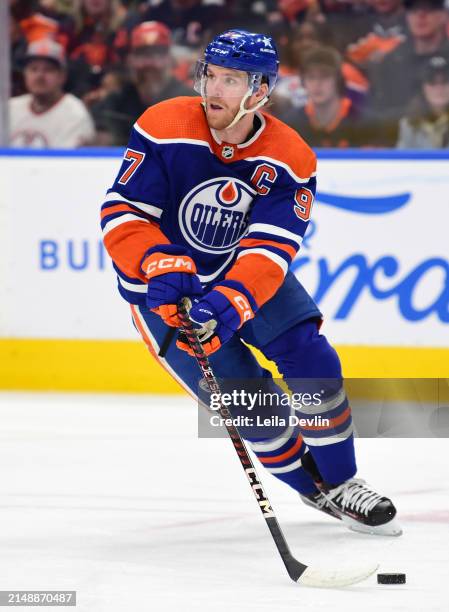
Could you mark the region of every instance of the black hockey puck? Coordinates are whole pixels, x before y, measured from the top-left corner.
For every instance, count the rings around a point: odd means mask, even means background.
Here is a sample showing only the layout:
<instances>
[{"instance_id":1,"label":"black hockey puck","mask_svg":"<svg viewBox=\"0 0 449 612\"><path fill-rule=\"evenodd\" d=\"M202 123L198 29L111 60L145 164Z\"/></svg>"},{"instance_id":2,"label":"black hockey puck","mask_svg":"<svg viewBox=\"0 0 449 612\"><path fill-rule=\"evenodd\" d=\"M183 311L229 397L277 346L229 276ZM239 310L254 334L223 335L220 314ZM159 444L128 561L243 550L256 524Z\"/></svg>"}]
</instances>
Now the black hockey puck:
<instances>
[{"instance_id":1,"label":"black hockey puck","mask_svg":"<svg viewBox=\"0 0 449 612\"><path fill-rule=\"evenodd\" d=\"M377 574L377 584L406 584L406 574L402 573L381 573Z\"/></svg>"}]
</instances>

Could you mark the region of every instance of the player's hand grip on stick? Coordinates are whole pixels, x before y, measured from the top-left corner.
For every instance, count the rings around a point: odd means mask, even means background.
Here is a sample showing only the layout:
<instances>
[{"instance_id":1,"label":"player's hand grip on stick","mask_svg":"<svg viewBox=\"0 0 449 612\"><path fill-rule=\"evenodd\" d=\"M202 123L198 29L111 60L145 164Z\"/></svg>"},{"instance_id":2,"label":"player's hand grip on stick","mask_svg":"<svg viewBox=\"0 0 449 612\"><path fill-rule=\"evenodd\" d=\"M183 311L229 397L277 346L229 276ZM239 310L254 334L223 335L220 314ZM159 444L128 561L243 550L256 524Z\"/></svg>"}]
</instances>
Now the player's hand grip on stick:
<instances>
[{"instance_id":1,"label":"player's hand grip on stick","mask_svg":"<svg viewBox=\"0 0 449 612\"><path fill-rule=\"evenodd\" d=\"M203 292L199 279L196 273L196 267L186 248L175 245L157 245L147 251L142 259L141 266L142 271L148 280L146 303L147 307L160 316L167 325L174 327L180 327L177 305L180 299L185 296L200 297Z\"/></svg>"},{"instance_id":2,"label":"player's hand grip on stick","mask_svg":"<svg viewBox=\"0 0 449 612\"><path fill-rule=\"evenodd\" d=\"M223 284L219 284L201 298L194 301L188 315L191 321L198 330L197 334L206 355L216 352L224 343L228 341L241 326L249 320L253 318L257 307L254 301L240 283L226 280ZM192 348L182 334L178 339L177 346L193 356Z\"/></svg>"},{"instance_id":3,"label":"player's hand grip on stick","mask_svg":"<svg viewBox=\"0 0 449 612\"><path fill-rule=\"evenodd\" d=\"M339 587L351 585L366 579L376 571L378 565L362 566L356 569L329 571L314 569L296 560L291 553L273 510L264 490L245 445L236 427L232 424L228 425L229 419L232 415L226 406L221 405L218 411L226 425L227 431L236 451L271 534L289 575L293 581L303 585L317 587ZM220 393L220 387L206 354L189 315L190 301L184 298L178 305L178 315L183 332L211 393Z\"/></svg>"}]
</instances>

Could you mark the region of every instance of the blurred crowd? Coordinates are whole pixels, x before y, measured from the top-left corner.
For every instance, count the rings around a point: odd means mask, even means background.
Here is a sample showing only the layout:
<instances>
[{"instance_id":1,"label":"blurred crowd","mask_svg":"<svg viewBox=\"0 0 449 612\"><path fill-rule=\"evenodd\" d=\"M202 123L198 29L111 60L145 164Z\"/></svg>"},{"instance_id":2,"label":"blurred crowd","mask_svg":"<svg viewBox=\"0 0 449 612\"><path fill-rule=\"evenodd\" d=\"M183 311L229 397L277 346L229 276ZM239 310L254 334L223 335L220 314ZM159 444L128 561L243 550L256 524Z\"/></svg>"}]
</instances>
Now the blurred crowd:
<instances>
[{"instance_id":1,"label":"blurred crowd","mask_svg":"<svg viewBox=\"0 0 449 612\"><path fill-rule=\"evenodd\" d=\"M274 35L281 57L280 78L267 110L293 127L314 147L358 147L449 148L449 0L9 0L11 20L11 97L9 106L10 144L16 147L35 147L122 146L126 144L131 126L147 107L164 99L182 95L193 95L192 80L195 63L210 38L215 34L232 27Z\"/></svg>"}]
</instances>

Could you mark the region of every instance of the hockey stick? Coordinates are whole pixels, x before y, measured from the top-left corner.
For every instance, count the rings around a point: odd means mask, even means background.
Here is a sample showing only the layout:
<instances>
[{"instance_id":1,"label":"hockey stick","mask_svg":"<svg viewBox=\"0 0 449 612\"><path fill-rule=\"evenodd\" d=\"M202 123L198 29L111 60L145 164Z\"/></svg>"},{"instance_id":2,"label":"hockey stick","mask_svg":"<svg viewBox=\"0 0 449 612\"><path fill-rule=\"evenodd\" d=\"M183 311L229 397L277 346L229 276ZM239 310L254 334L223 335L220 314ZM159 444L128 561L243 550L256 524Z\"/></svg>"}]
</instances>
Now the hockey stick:
<instances>
[{"instance_id":1,"label":"hockey stick","mask_svg":"<svg viewBox=\"0 0 449 612\"><path fill-rule=\"evenodd\" d=\"M377 564L354 569L329 571L314 569L300 562L293 557L270 503L261 483L244 443L236 427L225 420L227 431L249 481L264 518L284 564L291 579L302 585L314 587L337 587L348 586L364 580L374 573L379 568ZM188 314L188 300L184 299L178 306L178 315L182 325L182 329L194 354L199 367L211 393L217 393L221 395L219 384L214 374L207 356L198 338ZM220 416L224 419L232 419L232 413L222 404L218 410Z\"/></svg>"}]
</instances>

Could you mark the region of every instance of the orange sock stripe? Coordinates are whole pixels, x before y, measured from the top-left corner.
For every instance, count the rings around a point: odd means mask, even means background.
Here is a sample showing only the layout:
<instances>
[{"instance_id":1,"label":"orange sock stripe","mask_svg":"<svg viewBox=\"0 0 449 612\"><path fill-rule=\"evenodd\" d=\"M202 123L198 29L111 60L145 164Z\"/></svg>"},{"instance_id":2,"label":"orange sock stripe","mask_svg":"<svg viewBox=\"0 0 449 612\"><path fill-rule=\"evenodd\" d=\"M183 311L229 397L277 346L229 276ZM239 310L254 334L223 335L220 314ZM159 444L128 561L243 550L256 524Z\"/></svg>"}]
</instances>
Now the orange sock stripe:
<instances>
[{"instance_id":1,"label":"orange sock stripe","mask_svg":"<svg viewBox=\"0 0 449 612\"><path fill-rule=\"evenodd\" d=\"M267 240L246 238L241 240L239 244L240 246L249 247L258 247L271 246L284 251L293 259L297 253L297 249L292 246L281 243L275 241Z\"/></svg>"},{"instance_id":2,"label":"orange sock stripe","mask_svg":"<svg viewBox=\"0 0 449 612\"><path fill-rule=\"evenodd\" d=\"M298 437L298 438L294 445L287 451L281 454L276 456L266 457L258 457L260 462L265 465L266 464L270 464L280 462L286 460L290 458L298 452L301 447L303 443L302 437Z\"/></svg>"},{"instance_id":3,"label":"orange sock stripe","mask_svg":"<svg viewBox=\"0 0 449 612\"><path fill-rule=\"evenodd\" d=\"M344 422L347 418L351 416L351 410L349 405L340 416L330 419L329 425L314 426L304 425L301 426L301 429L305 429L309 431L317 431L335 428L336 427ZM323 415L322 418L326 418Z\"/></svg>"}]
</instances>

